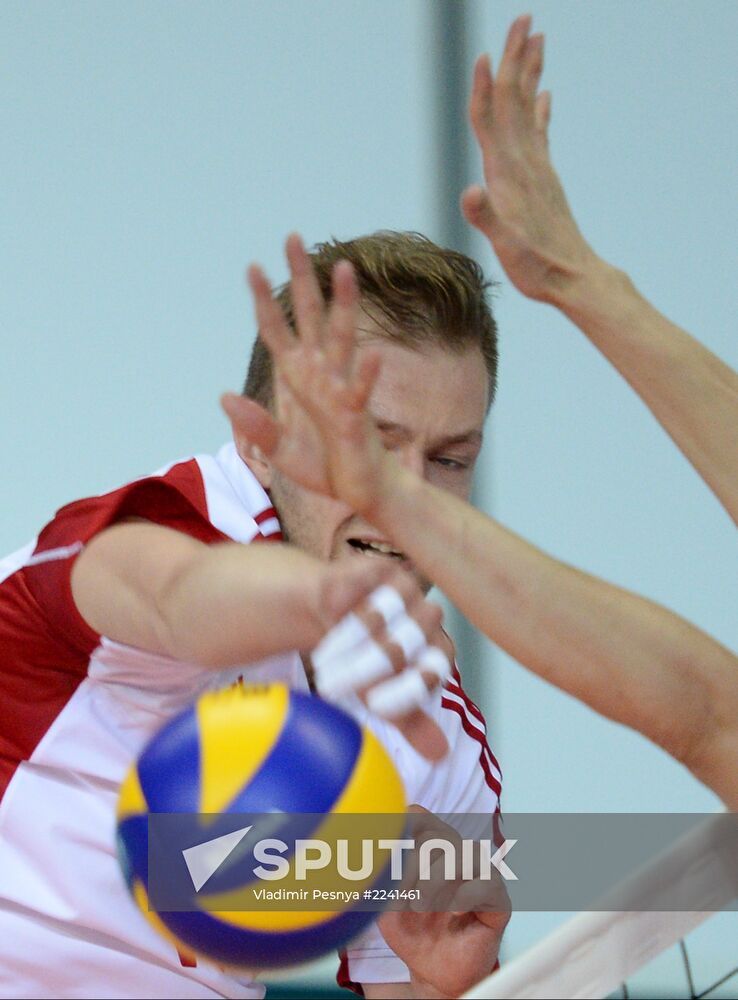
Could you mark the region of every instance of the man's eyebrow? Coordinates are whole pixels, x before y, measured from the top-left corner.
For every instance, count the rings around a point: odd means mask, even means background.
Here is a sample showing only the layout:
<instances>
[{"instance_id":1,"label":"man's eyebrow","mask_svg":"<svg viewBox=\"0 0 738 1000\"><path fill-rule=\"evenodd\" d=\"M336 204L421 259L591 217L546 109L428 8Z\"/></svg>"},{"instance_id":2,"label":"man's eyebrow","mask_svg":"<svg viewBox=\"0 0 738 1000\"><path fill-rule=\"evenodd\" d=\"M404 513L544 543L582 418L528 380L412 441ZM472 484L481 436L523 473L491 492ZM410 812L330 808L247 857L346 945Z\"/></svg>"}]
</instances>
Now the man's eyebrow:
<instances>
[{"instance_id":1,"label":"man's eyebrow","mask_svg":"<svg viewBox=\"0 0 738 1000\"><path fill-rule=\"evenodd\" d=\"M437 442L438 447L448 446L456 444L468 444L481 445L483 438L482 433L475 428L470 431L444 437Z\"/></svg>"},{"instance_id":2,"label":"man's eyebrow","mask_svg":"<svg viewBox=\"0 0 738 1000\"><path fill-rule=\"evenodd\" d=\"M444 447L456 444L468 444L481 445L483 438L482 432L474 428L468 431L442 437L434 442L434 447ZM398 434L402 436L411 436L412 431L404 425L372 415L375 424L379 430Z\"/></svg>"}]
</instances>

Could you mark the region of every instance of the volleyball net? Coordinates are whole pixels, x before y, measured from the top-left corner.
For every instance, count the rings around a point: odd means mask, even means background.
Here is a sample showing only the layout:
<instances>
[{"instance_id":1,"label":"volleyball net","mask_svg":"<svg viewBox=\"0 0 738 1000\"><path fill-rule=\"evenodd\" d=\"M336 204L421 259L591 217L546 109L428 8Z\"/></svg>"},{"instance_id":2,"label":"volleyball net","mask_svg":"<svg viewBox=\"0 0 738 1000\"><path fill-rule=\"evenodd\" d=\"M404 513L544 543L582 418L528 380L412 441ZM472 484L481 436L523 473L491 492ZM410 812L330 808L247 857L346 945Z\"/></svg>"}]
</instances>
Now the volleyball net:
<instances>
[{"instance_id":1,"label":"volleyball net","mask_svg":"<svg viewBox=\"0 0 738 1000\"><path fill-rule=\"evenodd\" d=\"M522 954L505 963L502 969L466 994L468 1000L516 1000L624 997L652 996L701 998L738 997L738 912L734 909L738 894L738 844L733 823L722 813L709 817L686 834L654 861L625 879L586 912L579 913ZM674 899L689 899L689 909L674 910ZM650 965L656 970L651 976L645 975Z\"/></svg>"}]
</instances>

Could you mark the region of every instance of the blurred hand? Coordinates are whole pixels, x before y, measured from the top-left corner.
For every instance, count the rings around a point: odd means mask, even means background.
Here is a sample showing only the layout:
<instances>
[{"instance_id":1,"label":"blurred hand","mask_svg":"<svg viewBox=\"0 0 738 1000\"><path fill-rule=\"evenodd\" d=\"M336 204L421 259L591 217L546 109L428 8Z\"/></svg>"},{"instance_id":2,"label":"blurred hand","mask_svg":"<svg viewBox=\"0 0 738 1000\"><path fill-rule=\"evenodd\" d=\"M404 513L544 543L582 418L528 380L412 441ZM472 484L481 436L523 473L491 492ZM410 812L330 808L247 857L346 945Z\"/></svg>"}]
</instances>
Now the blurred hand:
<instances>
[{"instance_id":1,"label":"blurred hand","mask_svg":"<svg viewBox=\"0 0 738 1000\"><path fill-rule=\"evenodd\" d=\"M423 710L430 705L432 693L450 675L453 646L441 628L442 608L426 599L412 577L402 570L396 568L386 582L361 601L329 631L311 654L315 686L323 697L351 711L356 698L371 711L393 723L420 754L430 760L438 760L448 752L448 744L440 726Z\"/></svg>"},{"instance_id":2,"label":"blurred hand","mask_svg":"<svg viewBox=\"0 0 738 1000\"><path fill-rule=\"evenodd\" d=\"M366 517L390 488L400 466L386 450L366 408L380 366L377 353L367 349L357 356L355 338L359 307L359 292L350 263L340 262L333 273L333 294L330 306L326 308L309 258L298 235L293 235L286 241L297 335L292 332L263 272L256 266L248 271L261 338L271 353L275 369L278 406L274 415L253 401L229 392L221 402L236 431L258 448L279 470L304 487L340 499Z\"/></svg>"},{"instance_id":3,"label":"blurred hand","mask_svg":"<svg viewBox=\"0 0 738 1000\"><path fill-rule=\"evenodd\" d=\"M413 905L413 910L386 910L379 919L378 925L387 943L410 969L415 995L458 997L492 972L497 961L501 939L510 917L510 901L502 879L495 869L492 879L463 879L461 869L461 838L455 830L419 805L411 805L408 811L412 814L409 832L416 844L402 887L410 889L416 886L421 890L421 902ZM417 880L417 860L418 850L423 841L439 838L454 844L457 864L456 879L445 879L443 859L440 855L431 866L431 880Z\"/></svg>"},{"instance_id":4,"label":"blurred hand","mask_svg":"<svg viewBox=\"0 0 738 1000\"><path fill-rule=\"evenodd\" d=\"M530 35L531 18L527 15L517 18L510 28L497 74L493 77L489 56L483 54L475 65L469 115L481 150L486 187L475 185L464 192L461 205L466 219L487 237L509 278L523 294L534 299L555 303L559 290L598 259L579 232L557 175L550 162L547 135L551 105L550 92L537 92L543 66L543 35Z\"/></svg>"}]
</instances>

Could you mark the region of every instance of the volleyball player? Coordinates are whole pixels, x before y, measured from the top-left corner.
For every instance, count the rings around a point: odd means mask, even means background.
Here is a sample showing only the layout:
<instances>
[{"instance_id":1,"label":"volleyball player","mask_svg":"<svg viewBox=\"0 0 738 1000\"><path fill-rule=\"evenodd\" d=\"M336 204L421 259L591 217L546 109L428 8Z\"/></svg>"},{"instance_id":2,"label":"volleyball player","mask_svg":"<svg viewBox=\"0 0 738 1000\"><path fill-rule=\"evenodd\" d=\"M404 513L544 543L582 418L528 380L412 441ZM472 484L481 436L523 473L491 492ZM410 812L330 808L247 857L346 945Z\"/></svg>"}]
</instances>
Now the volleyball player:
<instances>
[{"instance_id":1,"label":"volleyball player","mask_svg":"<svg viewBox=\"0 0 738 1000\"><path fill-rule=\"evenodd\" d=\"M0 707L0 997L261 997L264 989L247 969L240 974L183 954L157 935L129 897L114 854L117 786L152 732L204 690L243 681L282 681L305 689L311 664L309 653L348 610L356 643L346 661L356 670L362 648L362 697L381 696L404 733L355 702L352 708L381 738L402 775L409 801L435 813L497 813L501 777L486 740L483 717L463 692L458 672L441 688L438 682L453 654L440 626L441 610L424 600L425 578L387 539L345 503L316 495L286 480L238 439L211 456L197 455L107 494L68 504L23 550L0 562ZM378 332L380 348L392 362L373 384L373 398L392 422L430 432L403 444L403 461L444 489L466 497L495 375L495 326L484 302L484 284L474 263L413 237L380 235L356 243L368 270L380 260L384 277L375 289L377 302L389 310L399 279L406 291L393 308L408 308L407 284L415 281L418 317L424 317L425 298L472 317L451 351L437 325L419 323L408 335L427 344L419 353ZM363 984L368 996L455 996L492 971L508 914L502 891L499 913L470 914L401 914L390 926L391 948L375 926L353 943L342 963L343 980ZM330 689L342 658L330 657L323 643L316 654L316 680ZM407 678L427 695L420 715L392 683ZM304 299L305 273L299 253L294 279L298 313ZM290 397L277 386L275 406L288 414ZM257 358L250 374L268 391ZM336 322L346 312L337 301Z\"/></svg>"},{"instance_id":2,"label":"volleyball player","mask_svg":"<svg viewBox=\"0 0 738 1000\"><path fill-rule=\"evenodd\" d=\"M280 423L249 400L230 395L223 401L241 437L257 443L270 462L298 480L311 465L312 485L343 499L403 551L481 630L524 665L612 719L635 728L671 753L734 809L738 809L738 660L732 652L680 617L647 600L557 562L453 495L441 491L395 461L398 429L387 430L371 411L371 393L379 362L361 310L361 290L347 264L335 271L335 294L354 318L297 341L273 307L263 275L255 269L251 279L263 339L270 345L279 372L300 404ZM580 234L550 160L546 141L551 95L538 92L543 56L543 36L530 34L528 15L513 22L496 77L485 55L475 65L470 117L481 149L486 184L468 189L461 200L466 218L487 236L508 276L523 294L556 307L569 317L630 383L734 519L738 523L738 375L696 340L667 320L637 292L627 275L598 258ZM321 433L321 450L294 456L288 444L309 425ZM321 309L316 295L303 309Z\"/></svg>"}]
</instances>

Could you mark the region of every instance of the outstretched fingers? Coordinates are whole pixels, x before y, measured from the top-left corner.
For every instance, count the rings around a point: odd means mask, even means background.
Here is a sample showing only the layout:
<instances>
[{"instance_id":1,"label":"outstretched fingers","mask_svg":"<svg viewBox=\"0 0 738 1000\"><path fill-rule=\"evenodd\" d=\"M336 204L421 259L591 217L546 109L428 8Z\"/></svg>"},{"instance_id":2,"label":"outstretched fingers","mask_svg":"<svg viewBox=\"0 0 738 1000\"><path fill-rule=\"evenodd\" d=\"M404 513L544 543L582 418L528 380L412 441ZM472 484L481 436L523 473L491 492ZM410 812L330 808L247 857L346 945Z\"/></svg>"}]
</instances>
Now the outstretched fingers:
<instances>
[{"instance_id":1,"label":"outstretched fingers","mask_svg":"<svg viewBox=\"0 0 738 1000\"><path fill-rule=\"evenodd\" d=\"M525 103L531 107L534 103L543 68L544 44L544 36L539 33L528 38L521 58L520 81L520 88Z\"/></svg>"},{"instance_id":2,"label":"outstretched fingers","mask_svg":"<svg viewBox=\"0 0 738 1000\"><path fill-rule=\"evenodd\" d=\"M360 305L360 293L353 266L347 261L340 261L333 269L331 303L328 316L327 333L322 348L311 352L311 369L321 377L322 387L320 400L325 406L332 402L331 410L337 415L336 406L347 406L354 411L364 410L380 370L380 359L378 353L373 351L356 352L356 335ZM312 398L311 402L314 406L319 401Z\"/></svg>"},{"instance_id":3,"label":"outstretched fingers","mask_svg":"<svg viewBox=\"0 0 738 1000\"><path fill-rule=\"evenodd\" d=\"M492 124L493 94L494 87L492 74L491 61L489 55L483 53L477 60L474 68L469 111L471 122L478 139L481 140L486 128Z\"/></svg>"},{"instance_id":4,"label":"outstretched fingers","mask_svg":"<svg viewBox=\"0 0 738 1000\"><path fill-rule=\"evenodd\" d=\"M475 64L469 110L471 122L479 142L487 170L492 168L509 148L513 135L522 140L533 124L539 130L545 132L538 121L545 121L545 102L538 102L536 97L543 69L544 39L543 34L530 35L531 19L529 14L517 19L510 28L497 74L493 76L490 57L485 54L480 56ZM472 202L464 211L471 222L477 213Z\"/></svg>"},{"instance_id":5,"label":"outstretched fingers","mask_svg":"<svg viewBox=\"0 0 738 1000\"><path fill-rule=\"evenodd\" d=\"M551 115L551 105L552 99L550 91L543 91L535 98L534 113L534 119L536 127L542 135L545 141L548 142L548 131Z\"/></svg>"},{"instance_id":6,"label":"outstretched fingers","mask_svg":"<svg viewBox=\"0 0 738 1000\"><path fill-rule=\"evenodd\" d=\"M318 281L309 256L299 235L292 232L286 242L286 254L289 266L291 279L290 287L295 320L300 339L307 346L313 348L321 345L325 316L325 305Z\"/></svg>"},{"instance_id":7,"label":"outstretched fingers","mask_svg":"<svg viewBox=\"0 0 738 1000\"><path fill-rule=\"evenodd\" d=\"M350 401L351 408L357 411L363 411L367 405L381 368L381 357L377 351L366 351L359 360L356 369L351 388Z\"/></svg>"},{"instance_id":8,"label":"outstretched fingers","mask_svg":"<svg viewBox=\"0 0 738 1000\"><path fill-rule=\"evenodd\" d=\"M262 415L243 411L244 427L249 424L248 439L258 433L260 447L262 438L280 456L295 458L298 438L307 436L310 422L314 441L320 435L334 437L338 427L358 429L380 370L379 354L371 349L356 350L356 334L360 311L360 289L350 262L340 261L333 270L330 306L326 308L312 261L298 235L294 234L288 238L286 247L291 279L291 293L295 331L290 327L263 271L257 265L249 269L249 277L261 336L274 361L275 384L279 385L281 431L277 425L269 426Z\"/></svg>"},{"instance_id":9,"label":"outstretched fingers","mask_svg":"<svg viewBox=\"0 0 738 1000\"><path fill-rule=\"evenodd\" d=\"M514 87L520 84L522 70L523 58L527 45L532 18L527 14L519 17L514 21L509 30L495 83L496 87L505 89Z\"/></svg>"},{"instance_id":10,"label":"outstretched fingers","mask_svg":"<svg viewBox=\"0 0 738 1000\"><path fill-rule=\"evenodd\" d=\"M510 28L496 78L492 74L490 57L482 54L475 65L470 106L470 117L478 139L492 139L490 132L496 122L505 123L516 120L520 110L530 111L534 105L543 69L544 38L541 33L530 36L531 17L526 15L517 19Z\"/></svg>"},{"instance_id":11,"label":"outstretched fingers","mask_svg":"<svg viewBox=\"0 0 738 1000\"><path fill-rule=\"evenodd\" d=\"M326 357L333 374L343 377L349 372L354 353L356 332L359 310L359 291L353 267L348 261L340 261L334 268L332 276L332 298L328 323L328 337L325 345Z\"/></svg>"},{"instance_id":12,"label":"outstretched fingers","mask_svg":"<svg viewBox=\"0 0 738 1000\"><path fill-rule=\"evenodd\" d=\"M271 285L264 272L258 265L250 265L247 274L247 280L252 293L255 315L260 337L275 358L279 358L293 346L295 338L286 321L280 305L273 298Z\"/></svg>"}]
</instances>

